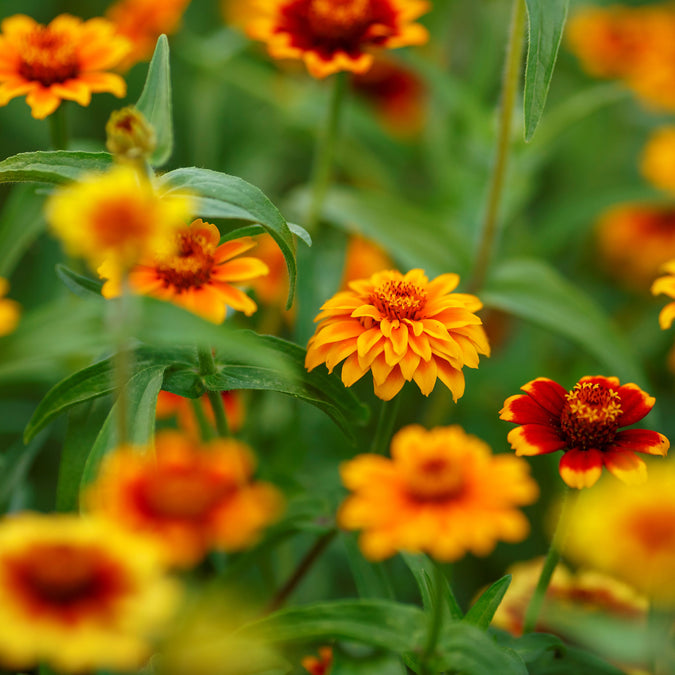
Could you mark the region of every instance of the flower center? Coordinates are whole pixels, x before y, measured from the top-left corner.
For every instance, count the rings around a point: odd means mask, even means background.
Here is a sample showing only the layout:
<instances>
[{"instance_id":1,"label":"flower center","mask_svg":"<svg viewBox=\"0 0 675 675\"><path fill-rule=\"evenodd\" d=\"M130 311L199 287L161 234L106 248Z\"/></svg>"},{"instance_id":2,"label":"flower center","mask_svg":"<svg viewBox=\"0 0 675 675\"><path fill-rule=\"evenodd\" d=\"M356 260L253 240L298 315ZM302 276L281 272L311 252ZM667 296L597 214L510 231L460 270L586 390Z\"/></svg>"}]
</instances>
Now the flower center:
<instances>
[{"instance_id":1,"label":"flower center","mask_svg":"<svg viewBox=\"0 0 675 675\"><path fill-rule=\"evenodd\" d=\"M561 416L561 427L567 439L569 447L587 450L592 448L601 450L614 439L618 426L618 418L622 412L619 394L615 391L596 383L585 382L576 384L574 388L566 395L566 403L563 408Z\"/></svg>"},{"instance_id":2,"label":"flower center","mask_svg":"<svg viewBox=\"0 0 675 675\"><path fill-rule=\"evenodd\" d=\"M406 473L406 483L410 494L418 502L432 502L445 501L455 497L462 491L464 483L463 473L457 464L444 457L432 457L423 460L409 467Z\"/></svg>"},{"instance_id":3,"label":"flower center","mask_svg":"<svg viewBox=\"0 0 675 675\"><path fill-rule=\"evenodd\" d=\"M638 509L631 519L630 523L633 537L640 542L644 550L652 554L657 554L667 551L672 551L675 546L675 509L668 508L659 513L652 509L642 512Z\"/></svg>"},{"instance_id":4,"label":"flower center","mask_svg":"<svg viewBox=\"0 0 675 675\"><path fill-rule=\"evenodd\" d=\"M417 320L426 303L427 295L425 291L411 282L389 280L379 286L371 295L369 301L380 311L382 315L391 320L396 319L400 320L404 319Z\"/></svg>"},{"instance_id":5,"label":"flower center","mask_svg":"<svg viewBox=\"0 0 675 675\"><path fill-rule=\"evenodd\" d=\"M92 217L93 230L100 245L105 248L117 248L133 244L144 239L150 228L145 216L147 210L138 206L140 204L125 200L120 199L116 200L104 200L96 210Z\"/></svg>"},{"instance_id":6,"label":"flower center","mask_svg":"<svg viewBox=\"0 0 675 675\"><path fill-rule=\"evenodd\" d=\"M70 79L77 77L80 71L80 66L74 46L68 42L67 36L46 26L40 26L24 38L20 56L21 61L18 68L20 75L30 81L36 81L47 87L57 83L62 83Z\"/></svg>"},{"instance_id":7,"label":"flower center","mask_svg":"<svg viewBox=\"0 0 675 675\"><path fill-rule=\"evenodd\" d=\"M180 293L191 288L199 288L210 280L214 262L213 254L215 250L215 246L205 238L203 234L188 231L178 234L178 252L167 261L162 263L157 269L158 276L163 280L166 286L171 286Z\"/></svg>"},{"instance_id":8,"label":"flower center","mask_svg":"<svg viewBox=\"0 0 675 675\"><path fill-rule=\"evenodd\" d=\"M316 36L331 39L343 39L362 33L371 21L370 0L309 0L307 11L307 18L312 31Z\"/></svg>"}]
</instances>

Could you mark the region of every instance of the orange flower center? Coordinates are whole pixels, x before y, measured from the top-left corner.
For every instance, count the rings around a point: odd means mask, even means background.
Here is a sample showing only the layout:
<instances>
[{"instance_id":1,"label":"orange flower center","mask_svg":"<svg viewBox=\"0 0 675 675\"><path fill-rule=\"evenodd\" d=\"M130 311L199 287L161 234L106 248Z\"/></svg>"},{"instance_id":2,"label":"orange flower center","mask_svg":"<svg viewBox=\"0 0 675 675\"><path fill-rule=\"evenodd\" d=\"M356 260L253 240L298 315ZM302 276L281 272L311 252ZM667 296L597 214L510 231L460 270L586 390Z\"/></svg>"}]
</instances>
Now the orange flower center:
<instances>
[{"instance_id":1,"label":"orange flower center","mask_svg":"<svg viewBox=\"0 0 675 675\"><path fill-rule=\"evenodd\" d=\"M92 228L100 246L107 248L118 248L134 242L143 241L150 230L150 226L145 217L147 209L139 208L139 203L134 203L127 200L118 199L105 201L99 205L92 217Z\"/></svg>"},{"instance_id":2,"label":"orange flower center","mask_svg":"<svg viewBox=\"0 0 675 675\"><path fill-rule=\"evenodd\" d=\"M113 601L128 590L129 584L118 564L107 558L96 547L77 544L37 544L6 562L12 586L21 597L28 611L36 615L49 615L66 623L73 623L87 616L105 614L109 612Z\"/></svg>"},{"instance_id":3,"label":"orange flower center","mask_svg":"<svg viewBox=\"0 0 675 675\"><path fill-rule=\"evenodd\" d=\"M171 286L180 293L191 288L199 288L210 280L214 264L215 245L211 242L199 231L187 231L178 234L178 252L166 262L157 267L157 273L166 286Z\"/></svg>"},{"instance_id":4,"label":"orange flower center","mask_svg":"<svg viewBox=\"0 0 675 675\"><path fill-rule=\"evenodd\" d=\"M391 320L396 319L400 320L404 319L417 320L426 304L427 295L425 291L411 282L389 280L385 282L374 291L369 299L371 304L375 306L383 316Z\"/></svg>"},{"instance_id":5,"label":"orange flower center","mask_svg":"<svg viewBox=\"0 0 675 675\"><path fill-rule=\"evenodd\" d=\"M614 439L618 426L618 419L622 411L619 394L614 390L596 383L585 382L576 384L574 388L566 396L566 402L561 415L561 427L566 437L569 447L587 450L592 448L601 450Z\"/></svg>"},{"instance_id":6,"label":"orange flower center","mask_svg":"<svg viewBox=\"0 0 675 675\"><path fill-rule=\"evenodd\" d=\"M334 38L343 38L361 30L369 22L370 8L370 0L310 0L307 10L308 21L314 33L319 36Z\"/></svg>"},{"instance_id":7,"label":"orange flower center","mask_svg":"<svg viewBox=\"0 0 675 675\"><path fill-rule=\"evenodd\" d=\"M637 511L632 518L631 525L632 534L642 546L644 550L652 554L672 551L675 547L675 509L670 508L660 511L651 508L644 512Z\"/></svg>"},{"instance_id":8,"label":"orange flower center","mask_svg":"<svg viewBox=\"0 0 675 675\"><path fill-rule=\"evenodd\" d=\"M409 494L418 502L436 502L456 498L462 491L464 484L464 477L460 466L447 457L438 456L425 459L416 463L408 468L405 479Z\"/></svg>"},{"instance_id":9,"label":"orange flower center","mask_svg":"<svg viewBox=\"0 0 675 675\"><path fill-rule=\"evenodd\" d=\"M77 77L80 71L80 65L74 46L68 42L68 36L45 26L39 26L34 31L27 35L23 41L18 69L19 74L28 81L36 81L46 87L56 83L62 83L70 79Z\"/></svg>"}]
</instances>

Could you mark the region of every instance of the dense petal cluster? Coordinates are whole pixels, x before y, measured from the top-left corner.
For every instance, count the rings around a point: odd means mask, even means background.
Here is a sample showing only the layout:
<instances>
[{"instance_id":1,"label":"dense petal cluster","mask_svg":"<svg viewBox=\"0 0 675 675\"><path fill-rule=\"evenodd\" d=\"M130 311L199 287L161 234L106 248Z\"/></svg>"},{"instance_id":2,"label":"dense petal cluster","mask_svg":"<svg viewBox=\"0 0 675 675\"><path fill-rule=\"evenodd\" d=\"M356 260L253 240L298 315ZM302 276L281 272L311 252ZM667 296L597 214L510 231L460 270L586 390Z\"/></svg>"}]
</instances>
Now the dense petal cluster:
<instances>
[{"instance_id":1,"label":"dense petal cluster","mask_svg":"<svg viewBox=\"0 0 675 675\"><path fill-rule=\"evenodd\" d=\"M343 360L341 375L344 386L351 386L370 370L373 375L375 395L384 400L390 400L400 391L406 381L415 381L424 395L429 395L439 378L450 390L455 401L463 395L465 383L462 367L478 367L479 354L489 355L489 345L480 320L474 313L483 306L474 295L453 293L459 282L458 274L444 274L429 282L422 270L414 269L405 274L392 270L381 271L366 279L350 282L346 291L339 292L322 306L322 311L314 320L320 322L308 345L305 365L309 371L324 362L330 371Z\"/></svg>"},{"instance_id":2,"label":"dense petal cluster","mask_svg":"<svg viewBox=\"0 0 675 675\"><path fill-rule=\"evenodd\" d=\"M14 97L24 95L34 117L42 119L54 112L63 100L72 100L83 106L89 105L92 93L109 92L120 98L126 94L126 83L119 75L108 71L116 67L128 52L130 46L126 39L116 34L114 26L104 19L93 19L86 21L63 13L45 26L24 15L15 15L4 20L0 26L0 105L4 105Z\"/></svg>"},{"instance_id":3,"label":"dense petal cluster","mask_svg":"<svg viewBox=\"0 0 675 675\"><path fill-rule=\"evenodd\" d=\"M58 189L49 199L46 209L46 215L53 232L60 238L69 254L84 257L94 270L106 260L109 268L121 273L146 255L168 255L173 252L172 231L184 226L192 211L192 199L177 194L160 195L150 182L140 179L136 171L128 166L118 166L105 173L93 173L85 175L78 181Z\"/></svg>"},{"instance_id":4,"label":"dense petal cluster","mask_svg":"<svg viewBox=\"0 0 675 675\"><path fill-rule=\"evenodd\" d=\"M255 246L255 240L250 237L244 237L228 241L219 246L220 234L216 226L198 219L188 227L181 227L172 233L173 242L171 255L156 254L147 256L131 269L128 276L130 288L135 293L152 296L178 305L215 323L223 323L228 307L244 312L248 317L257 310L257 305L251 298L233 284L253 279L268 273L268 267L258 258L237 256ZM116 268L104 263L98 270L100 276L108 279L102 290L103 295L109 298L118 296L121 292L119 275L115 274Z\"/></svg>"},{"instance_id":5,"label":"dense petal cluster","mask_svg":"<svg viewBox=\"0 0 675 675\"><path fill-rule=\"evenodd\" d=\"M248 446L232 439L217 439L203 444L189 436L173 431L164 431L157 434L154 454L140 452L138 448L123 446L107 456L97 480L87 492L86 501L90 509L156 539L172 564L183 567L193 566L211 549L236 551L252 545L265 527L275 520L280 512L282 500L279 492L270 484L253 480L254 460Z\"/></svg>"},{"instance_id":6,"label":"dense petal cluster","mask_svg":"<svg viewBox=\"0 0 675 675\"><path fill-rule=\"evenodd\" d=\"M633 383L621 385L616 377L588 376L582 378L569 393L559 384L547 378L537 378L520 388L527 393L508 397L500 414L501 419L521 425L509 432L508 439L518 456L528 456L546 454L560 450L564 452L559 465L560 475L568 486L575 488L591 487L599 478L604 466L619 479L630 484L642 483L647 476L645 463L635 453L665 456L669 447L669 440L658 432L641 429L619 429L633 424L646 417L656 401Z\"/></svg>"},{"instance_id":7,"label":"dense petal cluster","mask_svg":"<svg viewBox=\"0 0 675 675\"><path fill-rule=\"evenodd\" d=\"M414 20L429 10L429 3L424 0L254 0L249 3L246 30L251 37L266 43L271 56L278 59L302 59L313 77L324 77L339 71L366 72L373 63L373 48L395 48L426 43L428 36L426 29Z\"/></svg>"},{"instance_id":8,"label":"dense petal cluster","mask_svg":"<svg viewBox=\"0 0 675 675\"><path fill-rule=\"evenodd\" d=\"M400 429L391 442L391 459L373 454L361 455L341 466L342 483L354 493L346 499L338 512L338 522L343 529L362 530L358 544L365 556L373 560L381 560L399 551L426 552L441 561L455 561L470 552L480 556L488 555L499 540L514 542L524 539L529 531L528 522L518 507L532 503L538 496L537 486L530 476L527 463L511 455L492 455L489 446L477 437L467 434L458 426L442 427L426 430L416 424Z\"/></svg>"},{"instance_id":9,"label":"dense petal cluster","mask_svg":"<svg viewBox=\"0 0 675 675\"><path fill-rule=\"evenodd\" d=\"M602 571L624 581L643 593L657 606L675 607L675 488L675 470L671 463L663 463L651 469L648 481L642 485L628 487L615 481L603 481L596 488L581 495L563 526L567 528L568 536L564 553L574 562Z\"/></svg>"},{"instance_id":10,"label":"dense petal cluster","mask_svg":"<svg viewBox=\"0 0 675 675\"><path fill-rule=\"evenodd\" d=\"M20 304L4 297L7 293L9 289L9 284L6 279L0 276L0 336L7 335L13 331L18 323L20 314Z\"/></svg>"},{"instance_id":11,"label":"dense petal cluster","mask_svg":"<svg viewBox=\"0 0 675 675\"><path fill-rule=\"evenodd\" d=\"M171 619L180 598L179 588L166 577L158 549L146 539L99 518L25 513L5 518L0 524L0 664L11 669L23 669L47 662L60 672L94 671L100 668L125 671L138 669L149 656L151 649L150 638Z\"/></svg>"},{"instance_id":12,"label":"dense petal cluster","mask_svg":"<svg viewBox=\"0 0 675 675\"><path fill-rule=\"evenodd\" d=\"M655 203L651 204L634 203L616 206L605 212L598 221L596 230L599 251L609 273L627 286L637 288L643 291L648 288L661 266L675 256L675 209L672 205Z\"/></svg>"}]
</instances>

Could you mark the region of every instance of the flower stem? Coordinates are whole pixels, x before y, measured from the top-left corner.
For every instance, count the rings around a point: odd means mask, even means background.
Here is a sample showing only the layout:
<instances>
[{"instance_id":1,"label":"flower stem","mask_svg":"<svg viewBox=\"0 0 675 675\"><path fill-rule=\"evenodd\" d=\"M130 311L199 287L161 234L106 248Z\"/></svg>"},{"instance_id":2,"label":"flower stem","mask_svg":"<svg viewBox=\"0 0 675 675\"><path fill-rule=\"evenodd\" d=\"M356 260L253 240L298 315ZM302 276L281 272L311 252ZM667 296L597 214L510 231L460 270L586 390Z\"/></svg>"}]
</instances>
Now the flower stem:
<instances>
[{"instance_id":1,"label":"flower stem","mask_svg":"<svg viewBox=\"0 0 675 675\"><path fill-rule=\"evenodd\" d=\"M385 454L392 435L400 405L400 394L389 401L382 401L376 428L371 447L371 452L375 454Z\"/></svg>"},{"instance_id":2,"label":"flower stem","mask_svg":"<svg viewBox=\"0 0 675 675\"><path fill-rule=\"evenodd\" d=\"M523 633L528 633L534 631L551 579L560 558L560 554L566 535L565 525L567 512L571 500L570 495L571 489L566 486L562 501L558 522L534 592L526 610L523 627Z\"/></svg>"},{"instance_id":3,"label":"flower stem","mask_svg":"<svg viewBox=\"0 0 675 675\"><path fill-rule=\"evenodd\" d=\"M331 529L319 538L300 562L297 568L277 593L267 607L265 613L267 614L275 611L283 606L288 598L326 548L332 541L337 534L337 529Z\"/></svg>"},{"instance_id":4,"label":"flower stem","mask_svg":"<svg viewBox=\"0 0 675 675\"><path fill-rule=\"evenodd\" d=\"M200 432L201 438L205 441L209 441L214 438L215 434L206 416L204 409L203 398L189 400L192 407Z\"/></svg>"},{"instance_id":5,"label":"flower stem","mask_svg":"<svg viewBox=\"0 0 675 675\"><path fill-rule=\"evenodd\" d=\"M127 386L132 375L131 360L131 349L129 343L131 316L130 304L131 296L127 272L123 271L120 284L121 292L119 297L111 307L112 311L108 317L114 338L115 351L114 362L114 380L117 393L116 407L117 413L116 421L117 429L117 440L120 445L129 442Z\"/></svg>"},{"instance_id":6,"label":"flower stem","mask_svg":"<svg viewBox=\"0 0 675 675\"><path fill-rule=\"evenodd\" d=\"M63 102L49 117L51 146L53 150L62 150L67 149L68 141L67 120Z\"/></svg>"},{"instance_id":7,"label":"flower stem","mask_svg":"<svg viewBox=\"0 0 675 675\"><path fill-rule=\"evenodd\" d=\"M479 290L484 284L492 255L497 232L499 210L502 198L509 155L513 113L522 67L522 47L525 25L526 11L525 0L514 0L505 65L502 82L502 91L498 122L497 144L495 161L492 174L487 204L482 226L481 236L475 262L472 281L469 288L473 291Z\"/></svg>"},{"instance_id":8,"label":"flower stem","mask_svg":"<svg viewBox=\"0 0 675 675\"><path fill-rule=\"evenodd\" d=\"M434 573L432 582L433 586L432 589L433 595L430 620L425 647L421 658L420 667L420 673L423 675L429 675L432 671L429 667L429 660L433 657L441 630L443 614L444 573L439 563L433 560Z\"/></svg>"},{"instance_id":9,"label":"flower stem","mask_svg":"<svg viewBox=\"0 0 675 675\"><path fill-rule=\"evenodd\" d=\"M325 123L317 143L311 177L311 188L309 209L305 226L310 233L316 230L320 220L323 204L331 179L334 151L345 93L347 80L346 72L338 72L333 79L333 88Z\"/></svg>"},{"instance_id":10,"label":"flower stem","mask_svg":"<svg viewBox=\"0 0 675 675\"><path fill-rule=\"evenodd\" d=\"M225 438L229 436L229 430L223 401L220 392L208 390L207 395L213 409L218 436ZM210 348L198 347L198 356L201 376L215 375L218 372L213 355Z\"/></svg>"}]
</instances>

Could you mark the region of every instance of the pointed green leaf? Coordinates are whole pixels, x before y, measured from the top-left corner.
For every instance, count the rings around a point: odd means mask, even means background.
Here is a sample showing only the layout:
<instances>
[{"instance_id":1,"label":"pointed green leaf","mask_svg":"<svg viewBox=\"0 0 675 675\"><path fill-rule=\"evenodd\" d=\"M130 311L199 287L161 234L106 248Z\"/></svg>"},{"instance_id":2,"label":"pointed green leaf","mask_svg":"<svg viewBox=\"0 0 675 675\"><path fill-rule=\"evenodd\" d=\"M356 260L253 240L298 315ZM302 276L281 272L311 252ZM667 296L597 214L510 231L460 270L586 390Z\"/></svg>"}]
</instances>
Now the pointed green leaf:
<instances>
[{"instance_id":1,"label":"pointed green leaf","mask_svg":"<svg viewBox=\"0 0 675 675\"><path fill-rule=\"evenodd\" d=\"M100 280L95 280L80 274L61 264L56 265L57 276L61 279L68 289L78 296L86 298L96 297L101 298L101 290L104 283Z\"/></svg>"},{"instance_id":2,"label":"pointed green leaf","mask_svg":"<svg viewBox=\"0 0 675 675\"><path fill-rule=\"evenodd\" d=\"M563 32L568 10L569 0L526 0L529 29L529 34L524 94L525 141L530 141L542 116Z\"/></svg>"},{"instance_id":3,"label":"pointed green leaf","mask_svg":"<svg viewBox=\"0 0 675 675\"><path fill-rule=\"evenodd\" d=\"M466 622L484 630L488 628L511 582L511 575L506 575L494 583L487 589L482 594L469 610L463 620Z\"/></svg>"},{"instance_id":4,"label":"pointed green leaf","mask_svg":"<svg viewBox=\"0 0 675 675\"><path fill-rule=\"evenodd\" d=\"M157 146L150 159L150 165L157 167L162 166L170 158L173 147L173 130L170 65L169 58L169 45L166 35L160 35L157 41L154 53L150 63L144 88L136 105L137 109L141 112L152 126L156 134Z\"/></svg>"},{"instance_id":5,"label":"pointed green leaf","mask_svg":"<svg viewBox=\"0 0 675 675\"><path fill-rule=\"evenodd\" d=\"M187 191L198 196L196 213L203 218L218 218L239 220L260 224L272 236L283 253L288 270L290 286L287 308L291 306L294 294L296 275L295 242L294 237L287 223L278 210L258 188L237 177L214 171L194 167L178 169L167 173L160 178L160 184L167 192L178 191Z\"/></svg>"},{"instance_id":6,"label":"pointed green leaf","mask_svg":"<svg viewBox=\"0 0 675 675\"><path fill-rule=\"evenodd\" d=\"M67 183L77 179L85 172L104 172L112 166L112 155L104 152L64 151L38 151L22 153L12 156L0 162L0 183L17 182L41 182L57 184Z\"/></svg>"}]
</instances>

